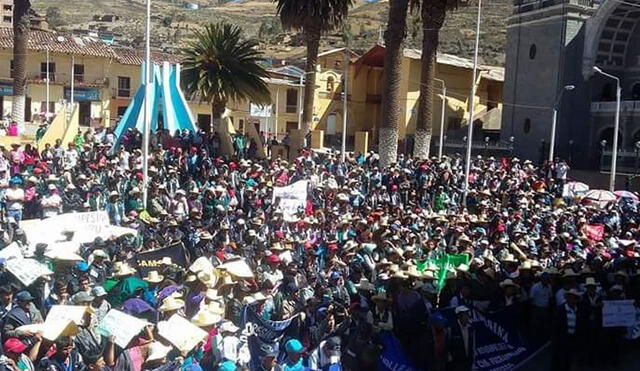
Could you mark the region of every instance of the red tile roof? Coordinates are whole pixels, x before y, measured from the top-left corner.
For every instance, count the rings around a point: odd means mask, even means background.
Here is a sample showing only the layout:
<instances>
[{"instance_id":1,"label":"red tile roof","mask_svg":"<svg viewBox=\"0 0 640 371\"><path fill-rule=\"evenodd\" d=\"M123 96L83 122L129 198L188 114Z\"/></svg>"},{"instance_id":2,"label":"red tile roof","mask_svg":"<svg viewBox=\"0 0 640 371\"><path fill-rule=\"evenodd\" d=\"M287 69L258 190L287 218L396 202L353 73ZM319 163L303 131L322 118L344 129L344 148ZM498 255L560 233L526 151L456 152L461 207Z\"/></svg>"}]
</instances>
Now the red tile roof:
<instances>
[{"instance_id":1,"label":"red tile roof","mask_svg":"<svg viewBox=\"0 0 640 371\"><path fill-rule=\"evenodd\" d=\"M53 52L89 56L110 58L114 59L123 64L132 65L140 65L144 59L144 50L116 46L112 46L95 38L87 36L81 36L31 29L29 35L28 50L43 52L47 50ZM13 28L0 28L0 49L13 49ZM156 52L152 52L152 60L157 63L165 61L172 63L179 63L181 59L178 55Z\"/></svg>"},{"instance_id":2,"label":"red tile roof","mask_svg":"<svg viewBox=\"0 0 640 371\"><path fill-rule=\"evenodd\" d=\"M144 50L138 50L133 48L117 47L113 47L114 52L117 54L117 59L120 63L130 65L141 65L144 60ZM151 53L152 61L158 63L162 62L167 61L171 63L180 63L181 59L179 55L157 52L152 51Z\"/></svg>"},{"instance_id":3,"label":"red tile roof","mask_svg":"<svg viewBox=\"0 0 640 371\"><path fill-rule=\"evenodd\" d=\"M29 34L28 50L37 51L44 51L48 50L52 52L111 58L117 58L116 54L110 46L99 40L90 37L69 35L32 29ZM13 49L13 28L0 28L0 48Z\"/></svg>"}]
</instances>

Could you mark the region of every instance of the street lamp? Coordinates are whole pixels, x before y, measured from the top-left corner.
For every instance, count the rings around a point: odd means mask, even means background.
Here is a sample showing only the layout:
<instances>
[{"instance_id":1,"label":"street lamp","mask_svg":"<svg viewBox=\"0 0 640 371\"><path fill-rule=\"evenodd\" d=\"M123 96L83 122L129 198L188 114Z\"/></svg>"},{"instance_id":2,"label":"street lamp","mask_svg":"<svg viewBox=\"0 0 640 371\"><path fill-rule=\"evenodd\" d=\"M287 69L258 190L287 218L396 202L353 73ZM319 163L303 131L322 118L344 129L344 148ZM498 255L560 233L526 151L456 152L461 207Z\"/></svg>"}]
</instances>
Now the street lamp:
<instances>
[{"instance_id":1,"label":"street lamp","mask_svg":"<svg viewBox=\"0 0 640 371\"><path fill-rule=\"evenodd\" d=\"M438 155L438 160L440 160L442 156L443 152L444 138L445 138L444 131L445 113L446 109L447 93L446 88L445 81L441 79L434 78L434 81L440 82L442 85L442 101L441 116L440 131L440 135Z\"/></svg>"},{"instance_id":2,"label":"street lamp","mask_svg":"<svg viewBox=\"0 0 640 371\"><path fill-rule=\"evenodd\" d=\"M609 189L613 193L615 186L616 168L617 164L618 144L619 121L620 117L621 91L621 86L619 78L613 75L607 73L603 71L598 67L594 65L593 70L595 72L616 81L616 108L614 128L613 139L613 144L611 164L611 169Z\"/></svg>"},{"instance_id":3,"label":"street lamp","mask_svg":"<svg viewBox=\"0 0 640 371\"><path fill-rule=\"evenodd\" d=\"M480 36L480 32L482 9L482 0L478 0L475 47L473 63L472 84L470 100L468 127L468 136L466 156L466 161L464 182L463 195L463 205L466 206L466 201L469 188L469 181L471 162L472 143L474 111L476 88L476 83L478 64L478 60Z\"/></svg>"},{"instance_id":4,"label":"street lamp","mask_svg":"<svg viewBox=\"0 0 640 371\"><path fill-rule=\"evenodd\" d=\"M554 157L555 142L556 132L557 121L558 107L565 91L571 91L575 89L575 85L565 85L561 91L554 105L553 110L553 115L551 133L549 153L549 161L553 161Z\"/></svg>"}]
</instances>

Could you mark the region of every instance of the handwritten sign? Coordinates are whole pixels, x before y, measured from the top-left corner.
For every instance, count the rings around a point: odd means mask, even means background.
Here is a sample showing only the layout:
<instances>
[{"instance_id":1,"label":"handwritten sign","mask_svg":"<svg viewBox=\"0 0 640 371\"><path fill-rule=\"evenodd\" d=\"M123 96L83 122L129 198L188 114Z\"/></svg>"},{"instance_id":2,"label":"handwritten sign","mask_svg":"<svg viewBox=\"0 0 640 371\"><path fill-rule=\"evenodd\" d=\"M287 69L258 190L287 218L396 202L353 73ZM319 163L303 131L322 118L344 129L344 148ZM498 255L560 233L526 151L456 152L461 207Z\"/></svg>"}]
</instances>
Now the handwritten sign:
<instances>
[{"instance_id":1,"label":"handwritten sign","mask_svg":"<svg viewBox=\"0 0 640 371\"><path fill-rule=\"evenodd\" d=\"M300 209L304 209L306 205L308 181L299 181L285 187L275 187L273 191L273 201L280 199L278 206L278 209L283 212L283 216L286 221L290 221L294 220L296 215Z\"/></svg>"},{"instance_id":2,"label":"handwritten sign","mask_svg":"<svg viewBox=\"0 0 640 371\"><path fill-rule=\"evenodd\" d=\"M148 322L129 315L115 309L111 309L98 325L97 332L104 336L108 336L113 335L115 338L115 343L122 348L126 348L130 341L141 332L143 328L149 324Z\"/></svg>"},{"instance_id":3,"label":"handwritten sign","mask_svg":"<svg viewBox=\"0 0 640 371\"><path fill-rule=\"evenodd\" d=\"M105 211L95 211L97 212L68 213L41 220L29 220L22 222L20 226L24 230L29 242L32 244L41 242L50 244L56 242L60 242L64 241L65 237L62 232L70 231L74 232L73 241L79 243L92 242L98 236L105 238L111 237L111 228L108 215Z\"/></svg>"},{"instance_id":4,"label":"handwritten sign","mask_svg":"<svg viewBox=\"0 0 640 371\"><path fill-rule=\"evenodd\" d=\"M13 242L0 251L0 258L3 258L7 260L12 259L22 259L23 257L22 251L16 242Z\"/></svg>"},{"instance_id":5,"label":"handwritten sign","mask_svg":"<svg viewBox=\"0 0 640 371\"><path fill-rule=\"evenodd\" d=\"M8 271L12 273L16 278L26 286L30 286L34 282L40 277L51 274L53 273L43 264L33 259L12 259L7 261L6 266Z\"/></svg>"},{"instance_id":6,"label":"handwritten sign","mask_svg":"<svg viewBox=\"0 0 640 371\"><path fill-rule=\"evenodd\" d=\"M54 342L59 336L75 336L78 332L78 327L72 320L57 320L55 321L47 321L44 323L33 324L21 326L15 329L19 331L36 333L41 332L43 338Z\"/></svg>"},{"instance_id":7,"label":"handwritten sign","mask_svg":"<svg viewBox=\"0 0 640 371\"><path fill-rule=\"evenodd\" d=\"M45 322L56 321L64 321L69 320L73 322L78 325L82 325L84 320L84 314L88 311L88 306L65 305L53 305L50 310L48 314Z\"/></svg>"},{"instance_id":8,"label":"handwritten sign","mask_svg":"<svg viewBox=\"0 0 640 371\"><path fill-rule=\"evenodd\" d=\"M602 315L603 313L603 327L629 327L634 325L636 321L636 311L633 300L605 300L603 303Z\"/></svg>"},{"instance_id":9,"label":"handwritten sign","mask_svg":"<svg viewBox=\"0 0 640 371\"><path fill-rule=\"evenodd\" d=\"M185 353L190 351L194 348L201 342L205 340L208 334L203 330L193 324L176 313L167 321L160 321L158 324L158 333L164 338L176 347L180 351Z\"/></svg>"}]
</instances>

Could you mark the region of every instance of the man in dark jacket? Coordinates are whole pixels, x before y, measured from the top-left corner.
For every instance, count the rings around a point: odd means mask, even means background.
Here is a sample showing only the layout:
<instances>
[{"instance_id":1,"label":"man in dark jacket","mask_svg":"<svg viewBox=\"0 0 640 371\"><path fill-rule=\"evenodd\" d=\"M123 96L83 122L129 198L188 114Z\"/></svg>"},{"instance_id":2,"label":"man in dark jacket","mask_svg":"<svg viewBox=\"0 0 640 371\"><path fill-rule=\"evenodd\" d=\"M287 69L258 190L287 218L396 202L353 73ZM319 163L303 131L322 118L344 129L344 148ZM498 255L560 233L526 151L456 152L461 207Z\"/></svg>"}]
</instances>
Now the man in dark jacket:
<instances>
[{"instance_id":1,"label":"man in dark jacket","mask_svg":"<svg viewBox=\"0 0 640 371\"><path fill-rule=\"evenodd\" d=\"M552 352L552 371L570 371L575 358L581 348L581 336L583 336L586 324L586 313L583 307L579 305L582 297L581 293L575 289L570 289L565 293L566 303L557 307L553 320Z\"/></svg>"},{"instance_id":2,"label":"man in dark jacket","mask_svg":"<svg viewBox=\"0 0 640 371\"><path fill-rule=\"evenodd\" d=\"M20 331L17 330L18 327L35 323L42 323L43 319L41 314L33 304L34 297L28 291L22 291L15 295L17 304L5 315L2 331L2 337L5 338L16 337L22 339L30 337L34 335L33 333Z\"/></svg>"},{"instance_id":3,"label":"man in dark jacket","mask_svg":"<svg viewBox=\"0 0 640 371\"><path fill-rule=\"evenodd\" d=\"M455 311L457 320L451 325L451 334L449 346L449 352L451 357L451 361L448 370L457 371L471 371L474 363L475 343L475 330L472 325L470 315L471 313L468 307L462 305L455 308Z\"/></svg>"}]
</instances>

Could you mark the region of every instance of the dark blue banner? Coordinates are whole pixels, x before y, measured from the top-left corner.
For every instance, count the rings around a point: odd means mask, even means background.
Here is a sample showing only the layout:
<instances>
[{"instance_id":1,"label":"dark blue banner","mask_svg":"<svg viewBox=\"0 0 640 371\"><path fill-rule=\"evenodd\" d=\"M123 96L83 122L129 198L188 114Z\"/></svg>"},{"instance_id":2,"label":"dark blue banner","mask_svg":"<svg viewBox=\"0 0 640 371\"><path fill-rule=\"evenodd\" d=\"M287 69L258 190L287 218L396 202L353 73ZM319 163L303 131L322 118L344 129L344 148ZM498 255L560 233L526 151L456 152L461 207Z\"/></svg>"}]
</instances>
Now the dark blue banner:
<instances>
[{"instance_id":1,"label":"dark blue banner","mask_svg":"<svg viewBox=\"0 0 640 371\"><path fill-rule=\"evenodd\" d=\"M282 348L280 343L285 334L297 317L292 318L284 321L273 321L265 319L257 314L253 306L244 306L242 317L242 323L248 337L248 345L251 356L251 360L249 366L251 371L256 371L260 369L260 361L264 355L267 348L278 350Z\"/></svg>"},{"instance_id":2,"label":"dark blue banner","mask_svg":"<svg viewBox=\"0 0 640 371\"><path fill-rule=\"evenodd\" d=\"M518 327L527 324L518 321L519 317L512 308L508 307L499 311L491 313L486 313L473 309L473 319L476 339L475 360L475 370L482 371L508 371L513 370L530 359L542 349L545 344L534 344L525 342L521 336L522 328Z\"/></svg>"},{"instance_id":3,"label":"dark blue banner","mask_svg":"<svg viewBox=\"0 0 640 371\"><path fill-rule=\"evenodd\" d=\"M420 371L413 364L413 362L405 355L400 343L396 336L392 332L385 331L380 334L383 350L380 356L379 366L378 367L379 371Z\"/></svg>"}]
</instances>

